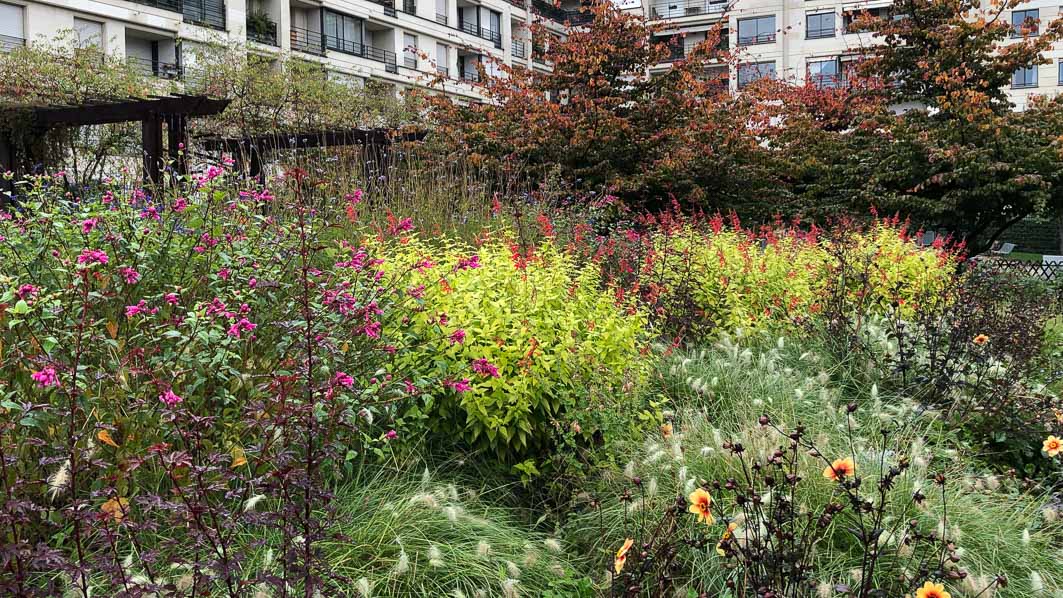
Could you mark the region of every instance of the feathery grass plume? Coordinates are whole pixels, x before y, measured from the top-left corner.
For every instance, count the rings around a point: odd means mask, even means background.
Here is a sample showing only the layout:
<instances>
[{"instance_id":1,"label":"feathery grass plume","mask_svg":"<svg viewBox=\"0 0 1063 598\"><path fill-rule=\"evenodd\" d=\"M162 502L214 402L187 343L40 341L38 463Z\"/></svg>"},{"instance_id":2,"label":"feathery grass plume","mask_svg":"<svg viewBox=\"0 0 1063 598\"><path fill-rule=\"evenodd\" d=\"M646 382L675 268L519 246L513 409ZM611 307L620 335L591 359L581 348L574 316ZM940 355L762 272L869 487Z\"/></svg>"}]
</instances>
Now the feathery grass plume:
<instances>
[{"instance_id":1,"label":"feathery grass plume","mask_svg":"<svg viewBox=\"0 0 1063 598\"><path fill-rule=\"evenodd\" d=\"M519 581L515 579L505 579L502 584L502 590L504 598L519 598L519 594L518 587Z\"/></svg>"},{"instance_id":2,"label":"feathery grass plume","mask_svg":"<svg viewBox=\"0 0 1063 598\"><path fill-rule=\"evenodd\" d=\"M70 479L70 462L68 458L47 480L47 488L50 500L54 501L59 494L64 490L69 483Z\"/></svg>"},{"instance_id":3,"label":"feathery grass plume","mask_svg":"<svg viewBox=\"0 0 1063 598\"><path fill-rule=\"evenodd\" d=\"M364 598L368 598L371 594L371 585L367 577L360 577L356 582L355 586L357 591L360 596Z\"/></svg>"},{"instance_id":4,"label":"feathery grass plume","mask_svg":"<svg viewBox=\"0 0 1063 598\"><path fill-rule=\"evenodd\" d=\"M261 494L257 494L250 497L244 502L243 509L244 512L249 512L254 510L256 505L264 499L265 499L265 495Z\"/></svg>"},{"instance_id":5,"label":"feathery grass plume","mask_svg":"<svg viewBox=\"0 0 1063 598\"><path fill-rule=\"evenodd\" d=\"M436 497L432 494L428 493L419 493L410 498L410 504L424 506L430 508L438 508L439 504Z\"/></svg>"},{"instance_id":6,"label":"feathery grass plume","mask_svg":"<svg viewBox=\"0 0 1063 598\"><path fill-rule=\"evenodd\" d=\"M391 575L400 576L406 574L410 568L409 558L405 550L401 548L398 560L391 570Z\"/></svg>"},{"instance_id":7,"label":"feathery grass plume","mask_svg":"<svg viewBox=\"0 0 1063 598\"><path fill-rule=\"evenodd\" d=\"M508 560L504 563L506 564L507 573L511 578L516 579L520 578L522 573L520 569L514 562Z\"/></svg>"},{"instance_id":8,"label":"feathery grass plume","mask_svg":"<svg viewBox=\"0 0 1063 598\"><path fill-rule=\"evenodd\" d=\"M548 538L542 541L546 548L552 552L557 553L562 552L562 548L561 543L556 539L552 538Z\"/></svg>"},{"instance_id":9,"label":"feathery grass plume","mask_svg":"<svg viewBox=\"0 0 1063 598\"><path fill-rule=\"evenodd\" d=\"M442 558L442 554L438 546L434 544L430 545L427 553L429 561L429 566L434 567L442 567L444 564Z\"/></svg>"},{"instance_id":10,"label":"feathery grass plume","mask_svg":"<svg viewBox=\"0 0 1063 598\"><path fill-rule=\"evenodd\" d=\"M1031 537L1030 533L1029 528L1024 528L1022 532L1021 540L1023 545L1028 546L1031 541Z\"/></svg>"},{"instance_id":11,"label":"feathery grass plume","mask_svg":"<svg viewBox=\"0 0 1063 598\"><path fill-rule=\"evenodd\" d=\"M630 479L636 477L635 465L635 461L628 461L625 467L624 472L624 476Z\"/></svg>"},{"instance_id":12,"label":"feathery grass plume","mask_svg":"<svg viewBox=\"0 0 1063 598\"><path fill-rule=\"evenodd\" d=\"M487 542L483 540L480 540L477 545L476 552L477 556L481 558L486 558L490 556L491 550L491 545Z\"/></svg>"},{"instance_id":13,"label":"feathery grass plume","mask_svg":"<svg viewBox=\"0 0 1063 598\"><path fill-rule=\"evenodd\" d=\"M1045 590L1044 581L1040 572L1035 570L1031 570L1029 576L1029 582L1031 591L1036 595L1042 595Z\"/></svg>"}]
</instances>

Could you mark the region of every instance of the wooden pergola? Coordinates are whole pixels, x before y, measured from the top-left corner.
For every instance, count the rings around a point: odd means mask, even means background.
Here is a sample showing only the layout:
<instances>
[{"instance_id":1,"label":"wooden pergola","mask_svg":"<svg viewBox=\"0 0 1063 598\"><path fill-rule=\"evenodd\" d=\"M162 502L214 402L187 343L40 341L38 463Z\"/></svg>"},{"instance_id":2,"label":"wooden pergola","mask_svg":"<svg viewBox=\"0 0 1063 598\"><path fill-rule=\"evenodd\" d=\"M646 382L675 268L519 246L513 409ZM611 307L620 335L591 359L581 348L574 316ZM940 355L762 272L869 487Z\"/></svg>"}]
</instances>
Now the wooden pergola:
<instances>
[{"instance_id":1,"label":"wooden pergola","mask_svg":"<svg viewBox=\"0 0 1063 598\"><path fill-rule=\"evenodd\" d=\"M152 96L148 98L104 99L86 101L73 105L25 106L11 107L6 110L28 113L33 131L41 134L57 128L141 121L142 131L143 159L145 178L148 182L159 184L162 180L162 169L166 161L173 162L175 171L187 175L187 162L178 147L188 142L187 124L189 118L216 115L224 111L232 100L195 95L174 94L169 96ZM0 170L16 170L16 152L9 131L0 131ZM167 141L165 156L163 150L164 126Z\"/></svg>"}]
</instances>

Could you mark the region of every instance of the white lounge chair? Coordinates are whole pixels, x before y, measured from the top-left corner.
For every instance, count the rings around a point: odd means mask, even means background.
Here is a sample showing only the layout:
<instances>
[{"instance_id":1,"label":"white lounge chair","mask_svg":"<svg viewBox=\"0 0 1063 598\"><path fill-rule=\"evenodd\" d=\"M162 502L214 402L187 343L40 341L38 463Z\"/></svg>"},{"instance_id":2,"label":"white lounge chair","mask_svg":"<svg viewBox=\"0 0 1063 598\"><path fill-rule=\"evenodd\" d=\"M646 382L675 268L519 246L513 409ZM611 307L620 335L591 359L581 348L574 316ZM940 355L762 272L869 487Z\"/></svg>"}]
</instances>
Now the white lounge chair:
<instances>
[{"instance_id":1,"label":"white lounge chair","mask_svg":"<svg viewBox=\"0 0 1063 598\"><path fill-rule=\"evenodd\" d=\"M1003 243L997 248L991 249L990 252L992 255L1001 257L1009 255L1015 248L1017 246L1013 243Z\"/></svg>"}]
</instances>

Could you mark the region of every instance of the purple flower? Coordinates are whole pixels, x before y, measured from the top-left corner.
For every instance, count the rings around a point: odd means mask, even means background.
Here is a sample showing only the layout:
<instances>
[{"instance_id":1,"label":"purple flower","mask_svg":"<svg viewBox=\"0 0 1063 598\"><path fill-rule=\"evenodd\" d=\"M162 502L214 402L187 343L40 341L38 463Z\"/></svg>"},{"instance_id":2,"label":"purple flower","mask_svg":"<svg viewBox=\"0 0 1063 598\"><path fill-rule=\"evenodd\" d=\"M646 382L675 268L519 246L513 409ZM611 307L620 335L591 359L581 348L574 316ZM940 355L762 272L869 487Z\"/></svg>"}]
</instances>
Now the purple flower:
<instances>
[{"instance_id":1,"label":"purple flower","mask_svg":"<svg viewBox=\"0 0 1063 598\"><path fill-rule=\"evenodd\" d=\"M35 296L38 292L38 288L31 284L23 284L15 291L15 295L20 299L30 299Z\"/></svg>"},{"instance_id":2,"label":"purple flower","mask_svg":"<svg viewBox=\"0 0 1063 598\"><path fill-rule=\"evenodd\" d=\"M159 400L163 403L172 408L183 401L183 398L173 392L172 389L168 389L159 396Z\"/></svg>"},{"instance_id":3,"label":"purple flower","mask_svg":"<svg viewBox=\"0 0 1063 598\"><path fill-rule=\"evenodd\" d=\"M475 372L482 375L486 375L491 377L498 378L499 374L497 367L489 362L487 359L482 358L480 359L475 359L471 364L471 369Z\"/></svg>"},{"instance_id":4,"label":"purple flower","mask_svg":"<svg viewBox=\"0 0 1063 598\"><path fill-rule=\"evenodd\" d=\"M481 267L478 255L472 255L471 257L465 258L460 259L455 267L456 270L476 269Z\"/></svg>"},{"instance_id":5,"label":"purple flower","mask_svg":"<svg viewBox=\"0 0 1063 598\"><path fill-rule=\"evenodd\" d=\"M77 259L78 264L106 264L109 260L108 256L103 250L88 249L84 249Z\"/></svg>"},{"instance_id":6,"label":"purple flower","mask_svg":"<svg viewBox=\"0 0 1063 598\"><path fill-rule=\"evenodd\" d=\"M349 388L354 384L354 379L349 375L341 371L335 374L333 378L334 383L338 384L345 387Z\"/></svg>"},{"instance_id":7,"label":"purple flower","mask_svg":"<svg viewBox=\"0 0 1063 598\"><path fill-rule=\"evenodd\" d=\"M45 388L52 386L59 386L59 381L54 368L48 367L31 374L31 378L36 382L38 387Z\"/></svg>"},{"instance_id":8,"label":"purple flower","mask_svg":"<svg viewBox=\"0 0 1063 598\"><path fill-rule=\"evenodd\" d=\"M397 438L397 433L394 429L390 430L385 434L385 438L388 440L393 440Z\"/></svg>"},{"instance_id":9,"label":"purple flower","mask_svg":"<svg viewBox=\"0 0 1063 598\"><path fill-rule=\"evenodd\" d=\"M245 318L242 318L233 324L228 331L228 335L237 338L241 338L241 333L247 331L252 331L258 326Z\"/></svg>"},{"instance_id":10,"label":"purple flower","mask_svg":"<svg viewBox=\"0 0 1063 598\"><path fill-rule=\"evenodd\" d=\"M449 337L451 344L458 344L464 342L466 335L465 331L459 328L454 331Z\"/></svg>"},{"instance_id":11,"label":"purple flower","mask_svg":"<svg viewBox=\"0 0 1063 598\"><path fill-rule=\"evenodd\" d=\"M96 226L98 222L98 218L90 218L82 221L81 224L82 233L86 234L90 233Z\"/></svg>"},{"instance_id":12,"label":"purple flower","mask_svg":"<svg viewBox=\"0 0 1063 598\"><path fill-rule=\"evenodd\" d=\"M446 380L442 383L446 386L458 392L466 392L472 389L469 379L463 379L459 380Z\"/></svg>"},{"instance_id":13,"label":"purple flower","mask_svg":"<svg viewBox=\"0 0 1063 598\"><path fill-rule=\"evenodd\" d=\"M141 275L138 271L133 268L129 267L124 267L119 269L120 274L122 275L124 279L127 284L133 284L137 283L141 279Z\"/></svg>"}]
</instances>

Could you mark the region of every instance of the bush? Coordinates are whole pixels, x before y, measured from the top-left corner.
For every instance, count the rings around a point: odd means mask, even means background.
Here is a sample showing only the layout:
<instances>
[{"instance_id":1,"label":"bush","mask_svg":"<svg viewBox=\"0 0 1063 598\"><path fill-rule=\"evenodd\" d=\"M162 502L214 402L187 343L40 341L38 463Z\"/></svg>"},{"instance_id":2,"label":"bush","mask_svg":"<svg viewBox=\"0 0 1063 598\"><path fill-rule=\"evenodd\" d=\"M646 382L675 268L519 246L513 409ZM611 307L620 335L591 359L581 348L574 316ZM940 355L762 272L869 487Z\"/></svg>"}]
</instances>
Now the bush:
<instances>
[{"instance_id":1,"label":"bush","mask_svg":"<svg viewBox=\"0 0 1063 598\"><path fill-rule=\"evenodd\" d=\"M711 349L679 353L661 367L660 387L676 408L670 428L628 448L629 463L621 476L606 472L588 489L563 537L598 558L598 570L607 569L626 537L636 538L658 562L664 557L674 564L665 583L710 595L726 595L731 585L748 594L753 562L738 547L753 549L757 537L764 538L760 556L764 565L800 564L808 582L790 588L794 596L874 595L869 588L889 588L887 595L903 595L917 580L938 579L956 595L976 595L988 586L994 596L1025 596L1040 586L1046 594L1060 589L1063 572L1053 549L1063 537L1056 504L1048 497L1024 493L1005 480L985 474L968 450L910 399L878 392L812 345L724 339ZM852 490L870 500L863 522L841 486L824 477L825 464L842 457L852 457L860 481ZM687 497L700 486L712 493L715 524L706 527L687 512ZM617 582L633 581L646 592L663 578L639 576L646 569L633 552ZM789 435L800 424L813 452L805 445L791 457L786 438L771 428L776 425ZM933 550L925 561L905 540L918 532ZM739 523L731 535L732 547L716 551L729 522ZM788 535L770 541L772 524L800 541L788 544ZM872 573L867 567L868 546L878 553ZM825 520L820 519L833 503L843 507ZM754 508L770 519L755 525ZM1008 578L1006 588L994 581L997 574ZM884 508L880 525L875 524L877 509ZM889 484L878 485L896 467ZM877 542L867 540L876 526ZM796 474L792 491L787 474Z\"/></svg>"},{"instance_id":2,"label":"bush","mask_svg":"<svg viewBox=\"0 0 1063 598\"><path fill-rule=\"evenodd\" d=\"M415 241L402 246L403 256L396 263L408 263L432 254L435 264L414 274L410 290L423 308L406 322L395 322L415 338L409 343L414 348L398 356L399 364L430 364L432 375L449 380L450 392L434 396L422 395L422 402L403 411L404 424L447 438L459 438L510 460L531 457L554 445L559 436L574 430L580 438L611 434L619 413L639 409L638 393L649 364L642 356L646 341L646 318L636 307L617 303L591 268L579 268L571 257L548 243L526 252L502 237L475 248L449 241L440 250ZM432 336L441 327L444 334Z\"/></svg>"}]
</instances>

